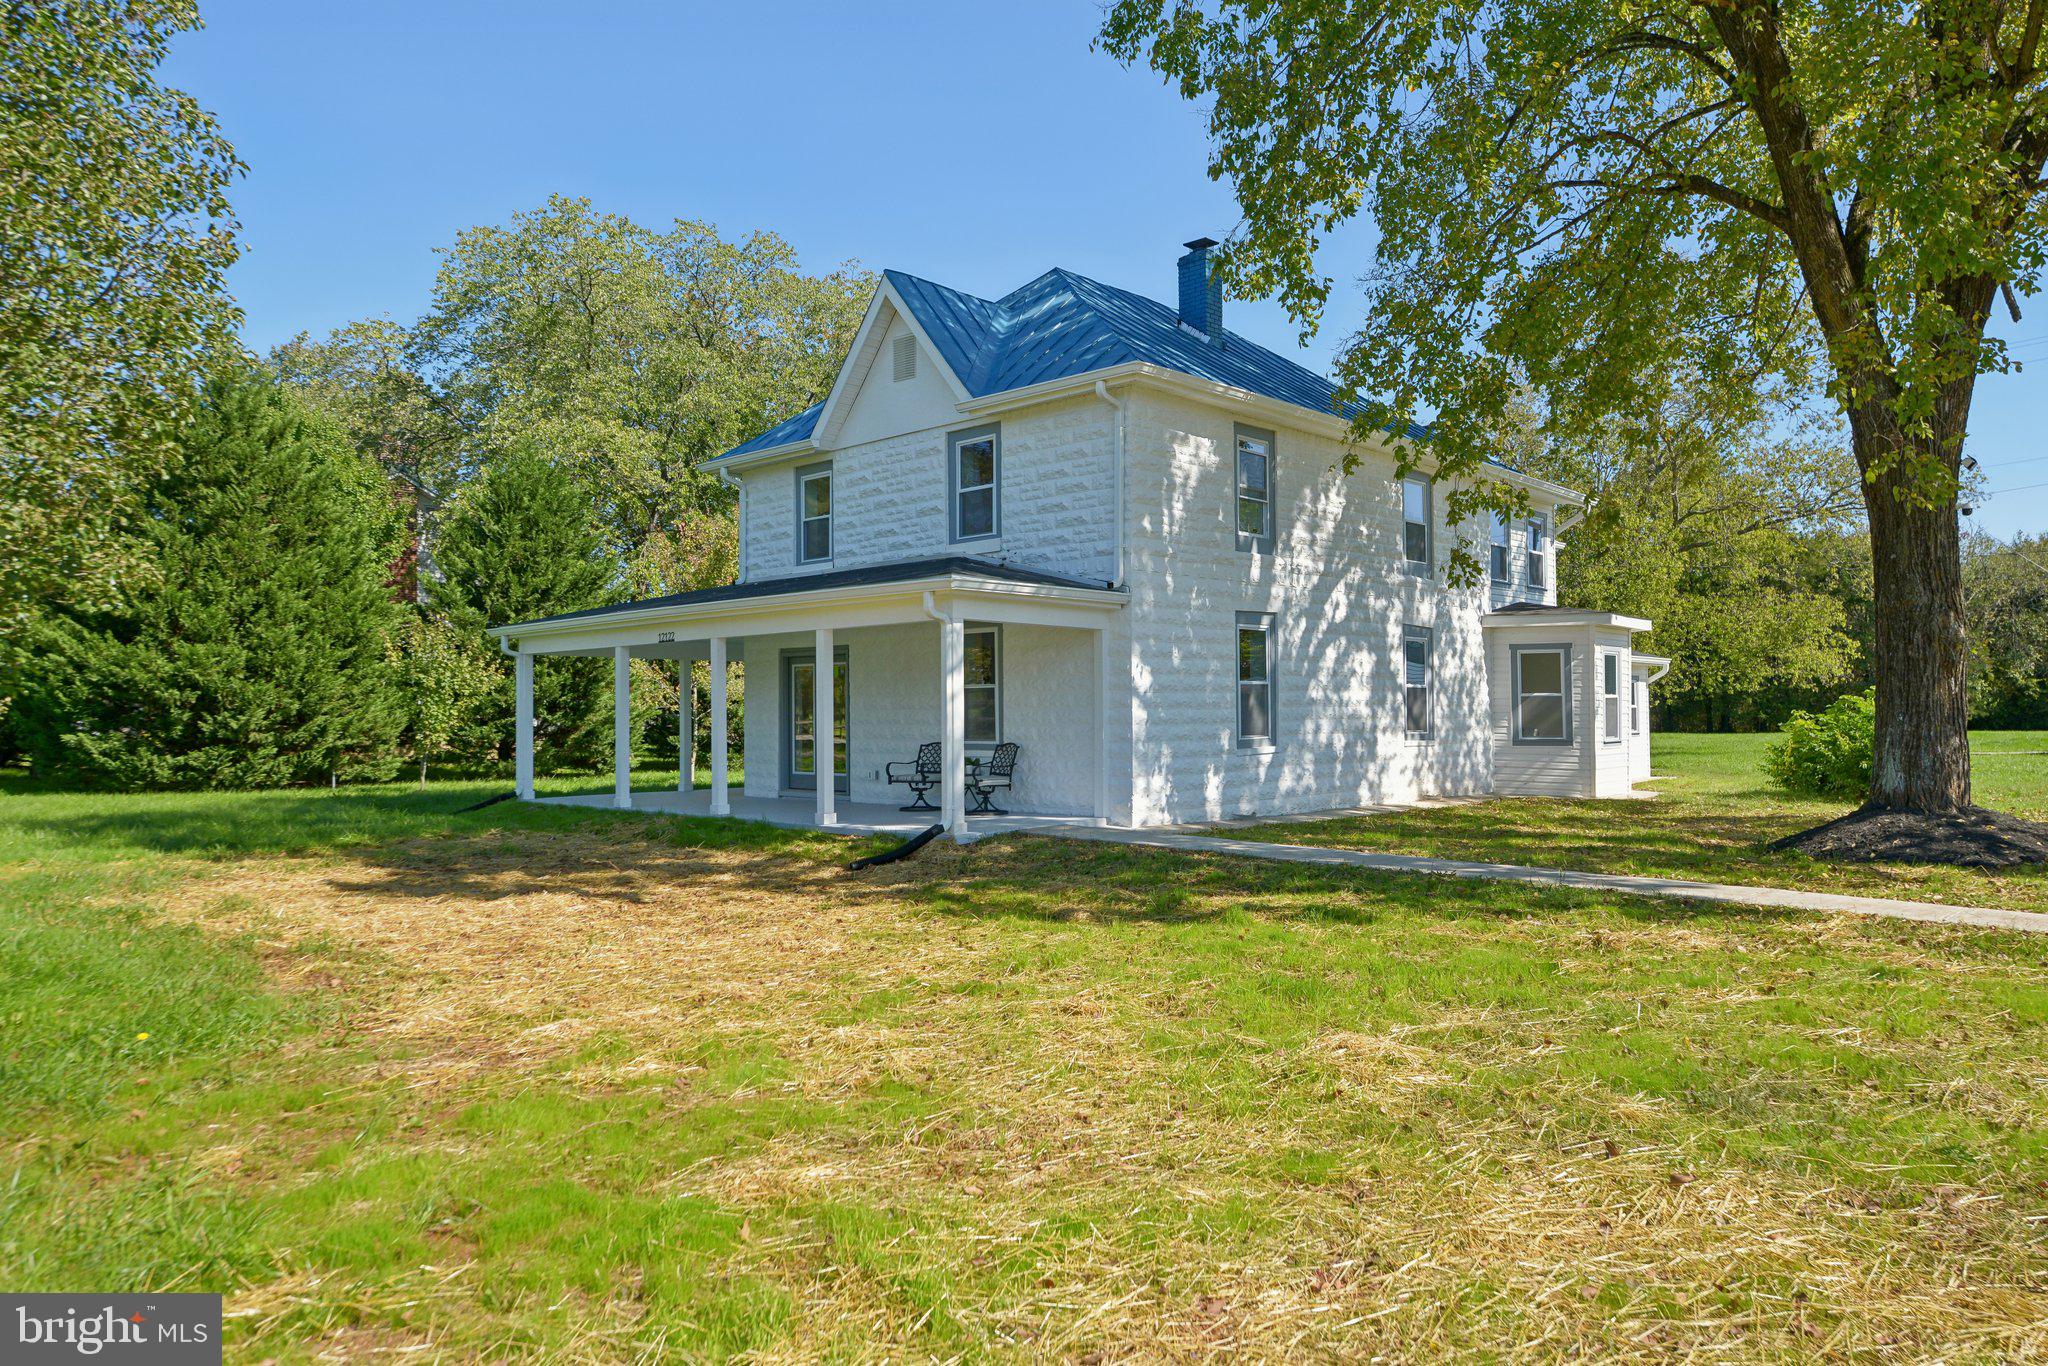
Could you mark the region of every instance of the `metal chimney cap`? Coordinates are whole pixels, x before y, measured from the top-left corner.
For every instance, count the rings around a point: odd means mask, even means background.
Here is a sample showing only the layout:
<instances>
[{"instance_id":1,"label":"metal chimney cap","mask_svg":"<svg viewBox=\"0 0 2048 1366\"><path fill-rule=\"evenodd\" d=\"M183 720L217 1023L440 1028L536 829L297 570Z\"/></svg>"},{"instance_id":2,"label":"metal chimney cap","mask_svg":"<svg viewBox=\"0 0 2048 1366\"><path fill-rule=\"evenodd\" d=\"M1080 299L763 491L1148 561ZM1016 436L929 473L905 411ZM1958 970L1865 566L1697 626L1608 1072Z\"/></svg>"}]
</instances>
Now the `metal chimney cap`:
<instances>
[{"instance_id":1,"label":"metal chimney cap","mask_svg":"<svg viewBox=\"0 0 2048 1366\"><path fill-rule=\"evenodd\" d=\"M1217 240L1206 237L1201 237L1184 243L1184 247L1189 250L1201 250L1218 245Z\"/></svg>"}]
</instances>

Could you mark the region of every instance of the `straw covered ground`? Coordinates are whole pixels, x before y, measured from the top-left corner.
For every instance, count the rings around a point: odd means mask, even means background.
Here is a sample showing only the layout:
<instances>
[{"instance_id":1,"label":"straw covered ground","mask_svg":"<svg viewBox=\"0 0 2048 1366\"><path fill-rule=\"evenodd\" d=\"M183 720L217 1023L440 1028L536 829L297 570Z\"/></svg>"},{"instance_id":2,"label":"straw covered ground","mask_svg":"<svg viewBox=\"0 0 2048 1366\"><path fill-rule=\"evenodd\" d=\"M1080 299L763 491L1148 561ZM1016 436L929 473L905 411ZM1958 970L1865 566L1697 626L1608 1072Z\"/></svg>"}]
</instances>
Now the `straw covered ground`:
<instances>
[{"instance_id":1,"label":"straw covered ground","mask_svg":"<svg viewBox=\"0 0 2048 1366\"><path fill-rule=\"evenodd\" d=\"M0 1282L14 1288L226 1289L232 1358L1065 1358L1088 1360L1444 1355L1988 1358L2048 1355L2048 943L2016 935L1661 905L1013 838L847 875L851 845L793 833L508 807L456 818L454 787L428 793L119 799L13 796L0 805L0 1017L23 1026L1 1062Z\"/></svg>"}]
</instances>

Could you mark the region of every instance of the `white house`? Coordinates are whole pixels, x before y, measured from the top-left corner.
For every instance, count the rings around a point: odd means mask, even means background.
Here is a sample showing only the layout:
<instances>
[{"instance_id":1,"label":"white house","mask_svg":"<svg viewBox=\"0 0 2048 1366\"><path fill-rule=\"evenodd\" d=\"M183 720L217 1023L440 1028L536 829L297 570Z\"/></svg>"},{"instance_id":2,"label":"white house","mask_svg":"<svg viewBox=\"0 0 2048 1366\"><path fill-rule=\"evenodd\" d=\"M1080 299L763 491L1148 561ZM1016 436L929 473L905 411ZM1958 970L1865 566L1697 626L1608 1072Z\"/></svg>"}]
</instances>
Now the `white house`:
<instances>
[{"instance_id":1,"label":"white house","mask_svg":"<svg viewBox=\"0 0 2048 1366\"><path fill-rule=\"evenodd\" d=\"M537 656L611 654L617 687L617 805L632 805L626 771L628 658L711 661L714 787L679 803L726 815L725 664L741 662L746 682L745 799L792 802L827 826L847 807L904 805L911 794L886 774L938 741L940 818L955 835L966 832L970 765L1015 744L1010 810L1144 826L1485 793L1617 797L1648 774L1648 687L1666 662L1632 652L1647 620L1554 605L1558 538L1584 510L1573 490L1502 467L1487 472L1526 490L1535 514L1510 526L1452 527L1428 476L1400 480L1384 446L1354 448L1325 379L1226 330L1204 238L1180 257L1177 308L1056 269L994 301L887 271L828 398L719 457L711 465L738 491L741 565L737 584L495 628L518 667L518 792L532 798L531 674ZM1486 563L1483 585L1452 586L1445 566L1460 536ZM827 735L836 782L818 780ZM829 659L836 685L816 687L818 661Z\"/></svg>"}]
</instances>

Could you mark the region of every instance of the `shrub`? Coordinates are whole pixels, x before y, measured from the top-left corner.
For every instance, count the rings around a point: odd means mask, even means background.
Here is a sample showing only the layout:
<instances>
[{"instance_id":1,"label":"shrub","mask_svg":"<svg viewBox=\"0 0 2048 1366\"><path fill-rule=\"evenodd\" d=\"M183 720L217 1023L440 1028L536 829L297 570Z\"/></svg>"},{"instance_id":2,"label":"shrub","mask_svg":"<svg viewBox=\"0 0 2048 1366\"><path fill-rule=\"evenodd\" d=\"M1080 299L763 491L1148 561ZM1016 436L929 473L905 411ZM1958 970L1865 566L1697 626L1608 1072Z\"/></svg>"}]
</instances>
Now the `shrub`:
<instances>
[{"instance_id":1,"label":"shrub","mask_svg":"<svg viewBox=\"0 0 2048 1366\"><path fill-rule=\"evenodd\" d=\"M1873 759L1875 702L1874 690L1839 697L1822 712L1795 712L1784 728L1782 737L1767 750L1765 769L1776 782L1791 792L1859 801L1868 793Z\"/></svg>"}]
</instances>

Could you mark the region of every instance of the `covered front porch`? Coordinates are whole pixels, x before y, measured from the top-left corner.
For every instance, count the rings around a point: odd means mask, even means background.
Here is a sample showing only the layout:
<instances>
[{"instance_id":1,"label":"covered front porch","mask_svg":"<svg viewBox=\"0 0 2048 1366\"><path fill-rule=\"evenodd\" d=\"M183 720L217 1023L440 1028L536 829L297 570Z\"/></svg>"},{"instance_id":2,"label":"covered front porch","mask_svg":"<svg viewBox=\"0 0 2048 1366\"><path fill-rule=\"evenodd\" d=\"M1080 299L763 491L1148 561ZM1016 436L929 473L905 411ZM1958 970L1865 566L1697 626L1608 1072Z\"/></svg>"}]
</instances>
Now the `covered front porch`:
<instances>
[{"instance_id":1,"label":"covered front porch","mask_svg":"<svg viewBox=\"0 0 2048 1366\"><path fill-rule=\"evenodd\" d=\"M911 832L938 823L957 839L1035 825L1107 821L1112 814L1111 636L1126 598L1122 592L1053 574L957 557L735 585L494 628L502 649L515 659L517 794L533 801L533 670L544 655L609 657L613 660L614 786L610 793L547 800L882 833ZM666 661L683 682L677 744L682 773L696 771L694 663L707 665L711 787L704 791L632 790L631 664L634 659ZM736 793L729 784L728 671L736 665L746 688L744 783ZM892 767L918 762L920 748L936 753L922 810L906 811L914 792L889 780ZM999 810L982 816L973 790L1014 758L1015 782L994 795Z\"/></svg>"},{"instance_id":2,"label":"covered front porch","mask_svg":"<svg viewBox=\"0 0 2048 1366\"><path fill-rule=\"evenodd\" d=\"M655 814L708 817L715 815L789 828L817 828L815 801L789 797L749 797L744 792L729 794L724 812L712 812L712 792L706 788L688 792L643 789L632 792L630 810ZM938 819L937 813L906 813L894 805L841 801L837 802L835 832L853 835L891 835L907 837L925 829ZM966 819L966 838L1095 823L1091 818L1012 812L1001 814L970 812ZM615 809L614 794L608 792L537 798L540 804Z\"/></svg>"}]
</instances>

